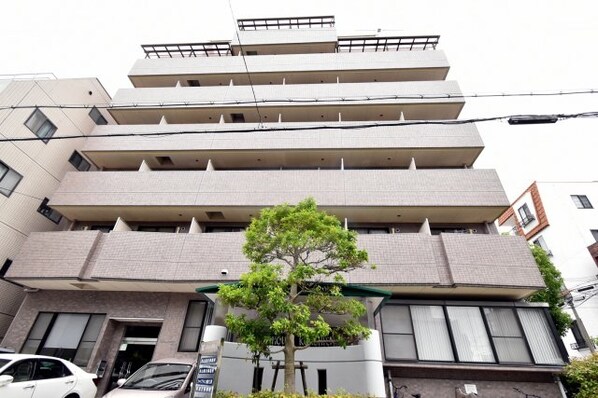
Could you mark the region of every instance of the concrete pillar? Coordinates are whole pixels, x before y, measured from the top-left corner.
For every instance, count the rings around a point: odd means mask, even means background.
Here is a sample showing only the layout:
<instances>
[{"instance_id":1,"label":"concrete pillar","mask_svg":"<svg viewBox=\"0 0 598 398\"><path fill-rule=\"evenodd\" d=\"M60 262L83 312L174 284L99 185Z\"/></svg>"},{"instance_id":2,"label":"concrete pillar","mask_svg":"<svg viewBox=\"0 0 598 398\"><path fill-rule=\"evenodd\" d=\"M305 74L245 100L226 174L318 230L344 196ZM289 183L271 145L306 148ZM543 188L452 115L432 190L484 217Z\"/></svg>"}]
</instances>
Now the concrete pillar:
<instances>
[{"instance_id":1,"label":"concrete pillar","mask_svg":"<svg viewBox=\"0 0 598 398\"><path fill-rule=\"evenodd\" d=\"M159 123L160 125L164 125L168 124L166 117L163 115L161 118L160 122Z\"/></svg>"},{"instance_id":2,"label":"concrete pillar","mask_svg":"<svg viewBox=\"0 0 598 398\"><path fill-rule=\"evenodd\" d=\"M338 121L341 122L342 122L342 115L340 111L338 114Z\"/></svg>"},{"instance_id":3,"label":"concrete pillar","mask_svg":"<svg viewBox=\"0 0 598 398\"><path fill-rule=\"evenodd\" d=\"M212 159L209 159L206 167L206 171L214 171L215 169L211 160Z\"/></svg>"},{"instance_id":4,"label":"concrete pillar","mask_svg":"<svg viewBox=\"0 0 598 398\"><path fill-rule=\"evenodd\" d=\"M426 218L422 224L419 230L419 233L430 235L431 235L431 231L428 218Z\"/></svg>"},{"instance_id":5,"label":"concrete pillar","mask_svg":"<svg viewBox=\"0 0 598 398\"><path fill-rule=\"evenodd\" d=\"M195 234L202 233L201 227L200 226L195 217L193 217L189 228L189 234Z\"/></svg>"},{"instance_id":6,"label":"concrete pillar","mask_svg":"<svg viewBox=\"0 0 598 398\"><path fill-rule=\"evenodd\" d=\"M279 113L278 118L278 122L281 123L282 123L282 115L283 114Z\"/></svg>"},{"instance_id":7,"label":"concrete pillar","mask_svg":"<svg viewBox=\"0 0 598 398\"><path fill-rule=\"evenodd\" d=\"M400 114L400 118L399 120L401 121L405 121L404 113L402 111Z\"/></svg>"},{"instance_id":8,"label":"concrete pillar","mask_svg":"<svg viewBox=\"0 0 598 398\"><path fill-rule=\"evenodd\" d=\"M345 216L344 221L344 229L347 230L348 230L348 220Z\"/></svg>"},{"instance_id":9,"label":"concrete pillar","mask_svg":"<svg viewBox=\"0 0 598 398\"><path fill-rule=\"evenodd\" d=\"M233 79L230 79L229 86L232 86L230 87L234 86L234 84Z\"/></svg>"},{"instance_id":10,"label":"concrete pillar","mask_svg":"<svg viewBox=\"0 0 598 398\"><path fill-rule=\"evenodd\" d=\"M153 171L151 169L145 160L143 160L138 170L138 171L143 172Z\"/></svg>"},{"instance_id":11,"label":"concrete pillar","mask_svg":"<svg viewBox=\"0 0 598 398\"><path fill-rule=\"evenodd\" d=\"M113 229L113 232L130 231L132 230L130 226L120 217L118 217L118 218Z\"/></svg>"},{"instance_id":12,"label":"concrete pillar","mask_svg":"<svg viewBox=\"0 0 598 398\"><path fill-rule=\"evenodd\" d=\"M179 81L178 80L175 86L177 88L181 87L181 82Z\"/></svg>"},{"instance_id":13,"label":"concrete pillar","mask_svg":"<svg viewBox=\"0 0 598 398\"><path fill-rule=\"evenodd\" d=\"M344 158L341 158L341 170L344 170Z\"/></svg>"},{"instance_id":14,"label":"concrete pillar","mask_svg":"<svg viewBox=\"0 0 598 398\"><path fill-rule=\"evenodd\" d=\"M409 166L409 170L416 170L416 165L415 160L416 159L412 158Z\"/></svg>"},{"instance_id":15,"label":"concrete pillar","mask_svg":"<svg viewBox=\"0 0 598 398\"><path fill-rule=\"evenodd\" d=\"M219 123L222 124L224 124L225 123L224 116L225 115L221 114L220 117Z\"/></svg>"}]
</instances>

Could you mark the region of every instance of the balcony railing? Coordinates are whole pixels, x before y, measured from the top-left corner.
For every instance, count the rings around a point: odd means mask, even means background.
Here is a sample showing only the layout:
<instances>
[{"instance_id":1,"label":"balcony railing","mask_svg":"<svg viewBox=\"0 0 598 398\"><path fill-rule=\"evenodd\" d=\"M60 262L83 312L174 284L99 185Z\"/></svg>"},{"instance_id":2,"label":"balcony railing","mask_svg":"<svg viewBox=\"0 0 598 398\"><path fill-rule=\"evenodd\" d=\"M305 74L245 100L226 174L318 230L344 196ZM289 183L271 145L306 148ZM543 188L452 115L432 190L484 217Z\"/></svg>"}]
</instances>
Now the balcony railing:
<instances>
[{"instance_id":1,"label":"balcony railing","mask_svg":"<svg viewBox=\"0 0 598 398\"><path fill-rule=\"evenodd\" d=\"M232 54L231 46L229 41L215 41L217 42L193 43L163 44L155 44L143 45L141 46L146 55L145 58L186 58L193 57L226 56L231 56Z\"/></svg>"},{"instance_id":2,"label":"balcony railing","mask_svg":"<svg viewBox=\"0 0 598 398\"><path fill-rule=\"evenodd\" d=\"M520 224L522 228L525 227L531 223L536 220L535 216L534 216L530 214L521 220Z\"/></svg>"},{"instance_id":3,"label":"balcony railing","mask_svg":"<svg viewBox=\"0 0 598 398\"><path fill-rule=\"evenodd\" d=\"M292 17L270 18L248 19L241 19L237 20L239 30L243 31L248 30L259 30L282 29L316 28L319 27L335 27L335 16L313 16L311 17Z\"/></svg>"},{"instance_id":4,"label":"balcony railing","mask_svg":"<svg viewBox=\"0 0 598 398\"><path fill-rule=\"evenodd\" d=\"M434 50L439 42L440 35L435 35L431 36L407 36L385 37L365 37L361 36L349 37L338 37L337 52L367 52L390 51Z\"/></svg>"}]
</instances>

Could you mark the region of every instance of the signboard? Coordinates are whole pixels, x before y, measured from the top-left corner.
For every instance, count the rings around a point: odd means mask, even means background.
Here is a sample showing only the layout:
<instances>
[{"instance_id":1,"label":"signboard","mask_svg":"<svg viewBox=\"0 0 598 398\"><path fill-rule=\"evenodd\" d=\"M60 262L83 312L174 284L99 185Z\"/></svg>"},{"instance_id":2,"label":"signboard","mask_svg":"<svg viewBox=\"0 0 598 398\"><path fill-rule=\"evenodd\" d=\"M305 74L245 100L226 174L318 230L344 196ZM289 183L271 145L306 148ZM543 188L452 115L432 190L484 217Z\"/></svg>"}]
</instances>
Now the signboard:
<instances>
[{"instance_id":1,"label":"signboard","mask_svg":"<svg viewBox=\"0 0 598 398\"><path fill-rule=\"evenodd\" d=\"M223 340L217 340L213 341L201 342L197 363L193 387L190 398L213 398L216 392L218 375L221 364Z\"/></svg>"}]
</instances>

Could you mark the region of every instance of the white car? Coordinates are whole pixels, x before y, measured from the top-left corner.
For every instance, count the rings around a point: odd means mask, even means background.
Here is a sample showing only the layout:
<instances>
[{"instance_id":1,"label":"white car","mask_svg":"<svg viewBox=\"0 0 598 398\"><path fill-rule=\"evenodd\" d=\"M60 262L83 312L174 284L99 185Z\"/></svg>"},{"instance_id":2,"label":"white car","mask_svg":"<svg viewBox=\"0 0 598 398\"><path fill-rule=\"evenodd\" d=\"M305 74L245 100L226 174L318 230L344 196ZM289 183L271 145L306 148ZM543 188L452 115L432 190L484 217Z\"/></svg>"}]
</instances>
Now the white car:
<instances>
[{"instance_id":1,"label":"white car","mask_svg":"<svg viewBox=\"0 0 598 398\"><path fill-rule=\"evenodd\" d=\"M119 387L106 394L103 398L188 398L192 387L192 382L195 366L195 361L191 359L163 359L148 363L142 367L127 379L120 379L117 383Z\"/></svg>"},{"instance_id":2,"label":"white car","mask_svg":"<svg viewBox=\"0 0 598 398\"><path fill-rule=\"evenodd\" d=\"M96 375L85 371L68 361L59 358L36 355L20 354L0 354L0 397L5 398L94 398L97 390L94 380Z\"/></svg>"}]
</instances>

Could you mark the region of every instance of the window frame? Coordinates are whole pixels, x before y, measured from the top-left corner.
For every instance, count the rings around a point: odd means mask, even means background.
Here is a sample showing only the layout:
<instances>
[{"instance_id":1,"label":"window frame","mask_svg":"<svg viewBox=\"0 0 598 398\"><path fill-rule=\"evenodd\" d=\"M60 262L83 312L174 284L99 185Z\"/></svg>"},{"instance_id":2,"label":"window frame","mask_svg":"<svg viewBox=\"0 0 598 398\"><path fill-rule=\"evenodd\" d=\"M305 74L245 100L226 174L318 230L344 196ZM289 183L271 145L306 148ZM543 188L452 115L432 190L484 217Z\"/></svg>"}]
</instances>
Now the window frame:
<instances>
[{"instance_id":1,"label":"window frame","mask_svg":"<svg viewBox=\"0 0 598 398\"><path fill-rule=\"evenodd\" d=\"M178 345L177 352L197 352L206 325L209 317L211 308L207 300L190 300L188 303L184 321L183 323ZM190 313L190 309L193 303L204 303L204 313L200 327L194 327L186 326ZM189 329L198 329L200 330L196 344L194 349L188 350L181 347L185 333Z\"/></svg>"},{"instance_id":2,"label":"window frame","mask_svg":"<svg viewBox=\"0 0 598 398\"><path fill-rule=\"evenodd\" d=\"M105 118L96 106L93 106L88 114L93 121L96 125L107 125L108 123L107 119ZM94 115L91 114L94 113Z\"/></svg>"},{"instance_id":3,"label":"window frame","mask_svg":"<svg viewBox=\"0 0 598 398\"><path fill-rule=\"evenodd\" d=\"M577 209L593 209L593 207L587 196L588 195L581 195L575 194L577 195L570 195Z\"/></svg>"},{"instance_id":4,"label":"window frame","mask_svg":"<svg viewBox=\"0 0 598 398\"><path fill-rule=\"evenodd\" d=\"M49 198L45 197L42 201L40 205L37 209L38 214L39 213L49 220L56 224L59 224L63 217L59 212L54 209L53 209L47 205L49 202ZM58 214L58 218L51 218Z\"/></svg>"},{"instance_id":5,"label":"window frame","mask_svg":"<svg viewBox=\"0 0 598 398\"><path fill-rule=\"evenodd\" d=\"M23 176L14 169L9 166L5 163L1 161L0 160L0 165L7 169L5 170L0 177L0 184L4 178L11 172L19 176L18 180L16 182L12 187L8 193L5 193L5 189L0 187L0 194L1 194L6 197L10 197L22 180Z\"/></svg>"},{"instance_id":6,"label":"window frame","mask_svg":"<svg viewBox=\"0 0 598 398\"><path fill-rule=\"evenodd\" d=\"M536 219L535 217L530 210L528 205L529 204L525 203L517 209L521 221L521 227L525 227L531 223Z\"/></svg>"},{"instance_id":7,"label":"window frame","mask_svg":"<svg viewBox=\"0 0 598 398\"><path fill-rule=\"evenodd\" d=\"M559 339L556 329L548 311L546 307L532 306L521 306L505 304L475 303L459 302L444 303L427 301L419 302L415 300L404 300L406 301L389 302L385 306L407 306L411 317L411 306L441 306L445 314L445 320L449 335L449 340L454 357L454 361L426 360L420 359L418 344L415 336L416 332L414 323L412 318L410 318L411 325L414 338L416 355L416 359L397 359L386 355L387 349L384 344L383 354L385 361L407 363L427 363L448 364L489 365L508 366L561 366L565 364L566 356L566 352L562 343ZM461 360L457 348L453 334L453 330L448 313L448 307L473 307L479 309L486 333L494 358L494 362L473 362ZM503 361L499 358L493 336L491 332L487 317L484 308L495 308L510 309L513 313L515 321L515 325L527 350L531 362L517 362ZM534 357L534 353L531 348L529 338L523 326L520 318L519 309L532 309L542 313L548 325L547 336L551 338L555 345L556 350L562 362L561 364L548 364L540 362ZM390 332L384 333L384 319L380 310L379 318L381 329L382 341L384 342L384 335L396 335L401 333Z\"/></svg>"},{"instance_id":8,"label":"window frame","mask_svg":"<svg viewBox=\"0 0 598 398\"><path fill-rule=\"evenodd\" d=\"M41 111L39 107L36 107L34 110L24 123L25 126L45 143L46 145L54 135L58 129L56 125ZM36 132L29 124L31 120L38 111L45 119L40 125ZM53 129L50 135L43 136L43 137L39 135L39 132L47 122Z\"/></svg>"},{"instance_id":9,"label":"window frame","mask_svg":"<svg viewBox=\"0 0 598 398\"><path fill-rule=\"evenodd\" d=\"M51 318L42 334L40 339L33 339L35 340L39 340L39 343L35 349L35 355L46 355L41 353L47 340L51 333L58 317L61 315L87 315L88 317L85 326L77 343L77 345L71 358L65 358L59 355L47 355L50 356L64 359L73 362L76 366L84 367L88 365L91 358L88 358L86 363L75 363L74 361L79 351L84 336L87 331L93 316L102 316L103 318L98 335L99 338L103 326L106 321L107 313L87 313L65 312L57 312L39 311L35 320L27 333L27 337L20 348L19 352L23 352L31 338L31 335L35 328L37 323L41 316L51 315ZM97 344L98 340L96 336L95 344Z\"/></svg>"},{"instance_id":10,"label":"window frame","mask_svg":"<svg viewBox=\"0 0 598 398\"><path fill-rule=\"evenodd\" d=\"M68 160L69 163L73 166L79 171L87 171L91 168L91 163L84 158L82 154L75 150L71 155ZM83 167L80 166L83 165Z\"/></svg>"}]
</instances>

